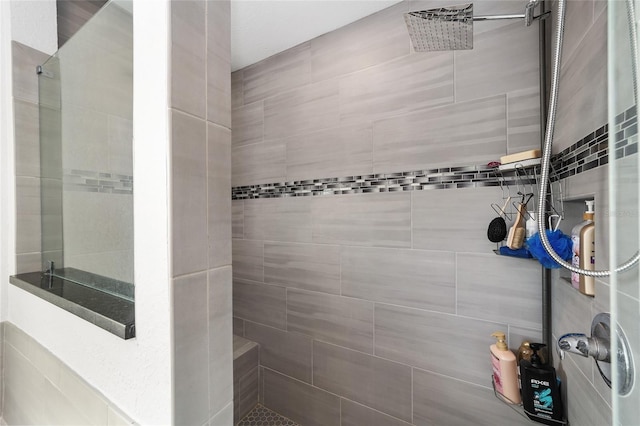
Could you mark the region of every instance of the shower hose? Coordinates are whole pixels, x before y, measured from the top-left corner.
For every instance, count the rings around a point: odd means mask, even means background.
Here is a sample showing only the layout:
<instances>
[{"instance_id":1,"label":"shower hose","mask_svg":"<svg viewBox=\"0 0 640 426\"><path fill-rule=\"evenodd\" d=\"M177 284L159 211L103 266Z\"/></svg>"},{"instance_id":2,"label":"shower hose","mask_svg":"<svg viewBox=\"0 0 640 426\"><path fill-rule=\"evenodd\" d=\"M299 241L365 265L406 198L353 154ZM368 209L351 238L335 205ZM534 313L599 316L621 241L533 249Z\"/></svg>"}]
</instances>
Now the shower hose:
<instances>
[{"instance_id":1,"label":"shower hose","mask_svg":"<svg viewBox=\"0 0 640 426\"><path fill-rule=\"evenodd\" d=\"M549 175L551 153L557 106L558 84L560 69L565 18L566 0L558 0L558 6L556 38L554 42L555 52L552 67L552 76L548 117L548 123L546 128L541 165L541 173L538 208L538 228L541 242L545 250L558 264L574 273L594 277L605 277L611 275L612 270L588 270L577 267L567 262L558 255L550 244L545 231L546 196L547 192ZM638 54L635 21L634 0L626 0L629 25L634 95L635 104L638 105L638 91L637 82ZM617 267L614 272L622 272L637 264L640 257L640 252L636 252L633 257Z\"/></svg>"}]
</instances>

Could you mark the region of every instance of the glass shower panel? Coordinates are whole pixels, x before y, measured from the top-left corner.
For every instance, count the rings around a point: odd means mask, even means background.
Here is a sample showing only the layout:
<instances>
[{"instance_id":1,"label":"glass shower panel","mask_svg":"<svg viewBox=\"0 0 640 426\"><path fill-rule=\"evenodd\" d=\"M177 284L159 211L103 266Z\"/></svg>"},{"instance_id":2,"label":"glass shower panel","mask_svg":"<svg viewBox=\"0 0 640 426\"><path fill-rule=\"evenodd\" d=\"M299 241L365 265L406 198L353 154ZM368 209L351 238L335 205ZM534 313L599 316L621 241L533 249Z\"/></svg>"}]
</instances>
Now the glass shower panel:
<instances>
[{"instance_id":1,"label":"glass shower panel","mask_svg":"<svg viewBox=\"0 0 640 426\"><path fill-rule=\"evenodd\" d=\"M638 250L640 238L640 212L639 158L637 152L638 139L636 102L634 92L635 81L632 48L637 42L630 42L637 32L638 16L632 12L640 5L632 0L610 0L608 4L608 53L609 103L609 201L608 218L603 216L603 220L609 220L610 230L609 252L610 266L612 270L631 257ZM610 278L610 307L612 324L618 323L628 340L635 363L635 384L630 391L621 391L622 378L614 374L612 386L612 401L613 425L636 425L640 416L640 376L638 372L640 357L640 278L638 264L628 271L612 274ZM612 347L617 347L616 335L612 332ZM615 357L612 362L613 371L619 371Z\"/></svg>"},{"instance_id":2,"label":"glass shower panel","mask_svg":"<svg viewBox=\"0 0 640 426\"><path fill-rule=\"evenodd\" d=\"M39 70L40 112L41 127L42 223L43 271L52 270L55 275L86 284L104 282L116 287L133 283L133 167L132 149L133 65L132 1L111 0L51 57Z\"/></svg>"}]
</instances>

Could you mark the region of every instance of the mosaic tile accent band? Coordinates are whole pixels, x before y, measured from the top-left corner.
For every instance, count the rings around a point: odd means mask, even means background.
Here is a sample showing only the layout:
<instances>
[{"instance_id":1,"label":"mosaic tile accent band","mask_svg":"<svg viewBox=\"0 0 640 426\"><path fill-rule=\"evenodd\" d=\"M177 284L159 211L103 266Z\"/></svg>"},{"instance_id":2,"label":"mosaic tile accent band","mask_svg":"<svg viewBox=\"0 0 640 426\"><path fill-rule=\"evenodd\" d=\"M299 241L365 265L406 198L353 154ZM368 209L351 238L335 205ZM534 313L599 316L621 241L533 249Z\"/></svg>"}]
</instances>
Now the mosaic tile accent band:
<instances>
[{"instance_id":1,"label":"mosaic tile accent band","mask_svg":"<svg viewBox=\"0 0 640 426\"><path fill-rule=\"evenodd\" d=\"M133 192L133 176L84 170L68 169L63 170L63 189L69 191L92 192L119 194L127 194L131 195Z\"/></svg>"},{"instance_id":2,"label":"mosaic tile accent band","mask_svg":"<svg viewBox=\"0 0 640 426\"><path fill-rule=\"evenodd\" d=\"M499 172L493 167L483 165L477 166L452 167L393 173L326 178L232 187L232 200L264 198L335 195L403 191L498 186L509 183L517 178L521 180L522 176L516 177L516 172ZM608 125L605 124L558 154L553 155L551 161L554 172L552 180L563 179L608 164L609 155L608 138ZM632 155L637 153L637 118L636 107L634 106L616 117L615 133L616 147L615 153L616 159ZM524 183L536 183L532 174L530 181Z\"/></svg>"}]
</instances>

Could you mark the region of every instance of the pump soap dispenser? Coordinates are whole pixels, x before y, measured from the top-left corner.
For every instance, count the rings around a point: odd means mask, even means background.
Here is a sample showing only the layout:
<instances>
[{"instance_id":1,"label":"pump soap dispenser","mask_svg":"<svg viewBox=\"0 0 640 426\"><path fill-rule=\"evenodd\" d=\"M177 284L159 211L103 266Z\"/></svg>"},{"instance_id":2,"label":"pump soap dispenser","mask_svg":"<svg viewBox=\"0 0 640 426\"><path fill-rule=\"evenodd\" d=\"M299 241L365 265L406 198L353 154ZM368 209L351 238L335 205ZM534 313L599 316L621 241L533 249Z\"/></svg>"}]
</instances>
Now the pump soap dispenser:
<instances>
[{"instance_id":1,"label":"pump soap dispenser","mask_svg":"<svg viewBox=\"0 0 640 426\"><path fill-rule=\"evenodd\" d=\"M518 384L518 377L516 365L516 356L509 350L505 340L505 333L498 331L492 334L498 341L490 346L491 358L493 369L493 380L496 391L502 396L504 401L511 404L519 404L521 401L521 397Z\"/></svg>"},{"instance_id":2,"label":"pump soap dispenser","mask_svg":"<svg viewBox=\"0 0 640 426\"><path fill-rule=\"evenodd\" d=\"M559 387L555 369L548 365L544 365L537 352L546 345L539 343L531 343L530 347L533 352L530 361L524 360L520 360L520 369L521 373L523 406L526 414L532 420L549 425L556 425L562 422L563 412Z\"/></svg>"}]
</instances>

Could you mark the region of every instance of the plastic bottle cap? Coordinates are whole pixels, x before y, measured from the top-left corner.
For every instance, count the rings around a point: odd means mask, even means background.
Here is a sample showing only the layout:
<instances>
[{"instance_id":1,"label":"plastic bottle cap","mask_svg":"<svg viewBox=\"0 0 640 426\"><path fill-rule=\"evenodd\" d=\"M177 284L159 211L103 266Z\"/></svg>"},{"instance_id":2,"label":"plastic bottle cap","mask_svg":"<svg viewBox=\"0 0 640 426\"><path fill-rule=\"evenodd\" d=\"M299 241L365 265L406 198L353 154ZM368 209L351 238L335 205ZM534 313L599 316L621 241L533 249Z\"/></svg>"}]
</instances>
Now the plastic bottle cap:
<instances>
[{"instance_id":1,"label":"plastic bottle cap","mask_svg":"<svg viewBox=\"0 0 640 426\"><path fill-rule=\"evenodd\" d=\"M497 331L491 335L497 339L497 341L496 345L497 349L503 351L507 351L508 349L506 342L505 332Z\"/></svg>"},{"instance_id":2,"label":"plastic bottle cap","mask_svg":"<svg viewBox=\"0 0 640 426\"><path fill-rule=\"evenodd\" d=\"M547 346L545 345L547 344L539 343L532 343L531 342L530 347L533 352L530 362L533 367L539 368L543 366L542 360L541 359L537 352L541 349Z\"/></svg>"},{"instance_id":3,"label":"plastic bottle cap","mask_svg":"<svg viewBox=\"0 0 640 426\"><path fill-rule=\"evenodd\" d=\"M586 213L594 213L594 210L595 200L587 200L585 201L587 208Z\"/></svg>"}]
</instances>

